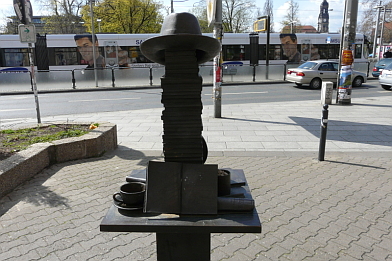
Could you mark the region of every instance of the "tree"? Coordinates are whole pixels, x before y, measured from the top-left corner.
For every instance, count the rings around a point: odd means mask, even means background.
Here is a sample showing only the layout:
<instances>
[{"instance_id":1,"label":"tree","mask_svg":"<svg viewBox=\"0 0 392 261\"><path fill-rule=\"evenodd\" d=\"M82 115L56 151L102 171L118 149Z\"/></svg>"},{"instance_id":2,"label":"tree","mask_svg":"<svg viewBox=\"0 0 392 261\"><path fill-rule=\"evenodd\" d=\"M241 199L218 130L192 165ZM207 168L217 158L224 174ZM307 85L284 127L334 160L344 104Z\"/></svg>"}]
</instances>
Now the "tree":
<instances>
[{"instance_id":1,"label":"tree","mask_svg":"<svg viewBox=\"0 0 392 261\"><path fill-rule=\"evenodd\" d=\"M129 33L133 34L140 33L159 33L163 19L163 18L159 11L162 7L161 5L153 0L103 0L94 7L94 17L101 19L101 23L100 27L102 32L121 33ZM89 6L84 6L82 12L82 18L88 22L90 10ZM91 23L86 23L88 30L91 30Z\"/></svg>"},{"instance_id":2,"label":"tree","mask_svg":"<svg viewBox=\"0 0 392 261\"><path fill-rule=\"evenodd\" d=\"M379 10L373 8L380 5L380 0L363 0L362 2L363 6L368 6L368 9L363 11L363 18L358 20L358 32L363 34L371 38L370 41L373 42L374 38L374 34L376 26L376 21ZM390 31L384 26L383 38L383 42L390 42L392 36ZM386 12L385 17L385 24L392 20L392 12ZM392 1L382 1L382 5L389 9L392 8ZM383 12L381 12L380 20L382 23L383 16ZM379 26L379 36L381 32L381 23Z\"/></svg>"},{"instance_id":3,"label":"tree","mask_svg":"<svg viewBox=\"0 0 392 261\"><path fill-rule=\"evenodd\" d=\"M83 25L83 21L81 20L80 13L82 6L85 5L85 1L81 0L46 0L48 1L43 1L48 10L50 15L42 20L45 22L44 30L46 33L57 34L78 33L82 33L86 31Z\"/></svg>"},{"instance_id":4,"label":"tree","mask_svg":"<svg viewBox=\"0 0 392 261\"><path fill-rule=\"evenodd\" d=\"M254 21L254 16L252 11L255 7L253 0L222 0L222 19L223 27L225 32L233 32L235 33L248 32L250 28ZM192 13L198 18L201 29L203 33L212 32L213 28L208 26L206 0L201 0L189 11Z\"/></svg>"},{"instance_id":5,"label":"tree","mask_svg":"<svg viewBox=\"0 0 392 261\"><path fill-rule=\"evenodd\" d=\"M213 31L213 27L211 26L210 28L208 25L207 10L206 5L206 1L204 0L200 0L200 1L196 3L192 9L191 8L190 13L194 14L197 19L198 19L202 33L212 33Z\"/></svg>"},{"instance_id":6,"label":"tree","mask_svg":"<svg viewBox=\"0 0 392 261\"><path fill-rule=\"evenodd\" d=\"M282 32L285 33L296 33L296 27L299 26L300 26L300 21L298 17L299 8L299 4L297 3L293 0L290 0L287 2L288 6L287 13L284 18L285 20L284 19L281 23L283 26ZM283 29L286 30L287 30L287 25L289 29L289 32L284 32Z\"/></svg>"},{"instance_id":7,"label":"tree","mask_svg":"<svg viewBox=\"0 0 392 261\"><path fill-rule=\"evenodd\" d=\"M0 11L0 33L9 34L16 34L17 32L17 24L13 23L11 16L15 16L15 12L13 9L13 8L2 7L2 8Z\"/></svg>"},{"instance_id":8,"label":"tree","mask_svg":"<svg viewBox=\"0 0 392 261\"><path fill-rule=\"evenodd\" d=\"M273 2L270 0L266 0L265 2L263 11L261 16L269 16L270 20L270 31L273 32Z\"/></svg>"},{"instance_id":9,"label":"tree","mask_svg":"<svg viewBox=\"0 0 392 261\"><path fill-rule=\"evenodd\" d=\"M256 7L253 0L222 0L222 16L224 31L227 32L240 33L249 31L250 26L253 22L253 14L252 12Z\"/></svg>"}]
</instances>

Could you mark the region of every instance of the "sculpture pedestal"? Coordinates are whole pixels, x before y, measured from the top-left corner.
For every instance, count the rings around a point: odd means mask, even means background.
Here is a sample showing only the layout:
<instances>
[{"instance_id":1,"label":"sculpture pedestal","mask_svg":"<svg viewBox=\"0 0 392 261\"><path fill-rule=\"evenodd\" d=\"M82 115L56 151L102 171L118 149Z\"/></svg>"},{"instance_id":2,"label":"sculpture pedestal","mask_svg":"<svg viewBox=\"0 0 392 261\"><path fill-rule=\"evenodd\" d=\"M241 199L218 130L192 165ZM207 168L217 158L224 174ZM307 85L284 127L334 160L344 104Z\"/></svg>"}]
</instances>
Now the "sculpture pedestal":
<instances>
[{"instance_id":1,"label":"sculpture pedestal","mask_svg":"<svg viewBox=\"0 0 392 261\"><path fill-rule=\"evenodd\" d=\"M119 209L112 205L100 225L101 232L152 232L156 233L157 243L157 261L176 261L180 260L199 261L206 261L210 260L210 255L211 233L261 233L261 224L256 209L250 212L220 212L216 215L184 215L162 214L155 214L143 213L142 210L130 211ZM233 185L231 189L231 194L244 194L245 198L252 199L243 171L238 169L228 169L231 173L231 182L235 184L240 184L245 181L245 186L237 186ZM140 170L134 172L140 174Z\"/></svg>"}]
</instances>

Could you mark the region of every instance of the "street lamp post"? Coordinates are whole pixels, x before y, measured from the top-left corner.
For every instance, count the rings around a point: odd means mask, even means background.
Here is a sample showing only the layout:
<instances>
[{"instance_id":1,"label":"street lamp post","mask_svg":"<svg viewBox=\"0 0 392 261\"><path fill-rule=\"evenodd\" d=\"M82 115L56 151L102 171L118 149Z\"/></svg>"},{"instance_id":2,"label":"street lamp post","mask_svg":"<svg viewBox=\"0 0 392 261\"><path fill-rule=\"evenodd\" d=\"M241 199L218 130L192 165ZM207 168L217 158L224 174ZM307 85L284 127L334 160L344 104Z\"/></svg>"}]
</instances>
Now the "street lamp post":
<instances>
[{"instance_id":1,"label":"street lamp post","mask_svg":"<svg viewBox=\"0 0 392 261\"><path fill-rule=\"evenodd\" d=\"M214 113L214 118L221 118L221 111L222 85L221 87L223 74L222 67L222 50L214 59L214 69L213 76L214 80L213 85L213 91ZM222 17L222 0L216 0L216 10L214 26L213 35L215 39L222 43L223 34Z\"/></svg>"},{"instance_id":2,"label":"street lamp post","mask_svg":"<svg viewBox=\"0 0 392 261\"><path fill-rule=\"evenodd\" d=\"M171 13L174 13L174 2L185 2L189 0L176 1L172 0L171 0Z\"/></svg>"},{"instance_id":3,"label":"street lamp post","mask_svg":"<svg viewBox=\"0 0 392 261\"><path fill-rule=\"evenodd\" d=\"M379 59L378 54L376 55L377 40L378 36L379 29L379 25L381 10L384 7L380 5L382 3L380 0L380 4L373 9L378 9L378 12L376 22L376 26L374 34L373 49L373 58L375 58Z\"/></svg>"},{"instance_id":4,"label":"street lamp post","mask_svg":"<svg viewBox=\"0 0 392 261\"><path fill-rule=\"evenodd\" d=\"M380 46L382 46L383 42L384 30L385 22L386 12L391 12L392 10L392 9L388 8L387 9L385 5L383 8L383 13L384 11L383 16L381 29L380 38Z\"/></svg>"},{"instance_id":5,"label":"street lamp post","mask_svg":"<svg viewBox=\"0 0 392 261\"><path fill-rule=\"evenodd\" d=\"M291 30L291 34L293 34L294 24L298 23L298 21L293 21L289 22Z\"/></svg>"},{"instance_id":6,"label":"street lamp post","mask_svg":"<svg viewBox=\"0 0 392 261\"><path fill-rule=\"evenodd\" d=\"M94 74L95 84L97 88L98 86L97 70L96 57L96 45L95 34L94 17L93 8L93 4L95 4L95 0L90 0L90 11L91 19L92 31L91 29L92 35L93 52L94 70Z\"/></svg>"},{"instance_id":7,"label":"street lamp post","mask_svg":"<svg viewBox=\"0 0 392 261\"><path fill-rule=\"evenodd\" d=\"M337 92L337 100L338 104L347 105L351 104L352 80L353 79L352 74L352 65L354 61L354 55L353 55L355 40L357 19L358 9L358 0L346 0L345 5L345 12L343 24L342 40L340 62L340 69L338 85Z\"/></svg>"}]
</instances>

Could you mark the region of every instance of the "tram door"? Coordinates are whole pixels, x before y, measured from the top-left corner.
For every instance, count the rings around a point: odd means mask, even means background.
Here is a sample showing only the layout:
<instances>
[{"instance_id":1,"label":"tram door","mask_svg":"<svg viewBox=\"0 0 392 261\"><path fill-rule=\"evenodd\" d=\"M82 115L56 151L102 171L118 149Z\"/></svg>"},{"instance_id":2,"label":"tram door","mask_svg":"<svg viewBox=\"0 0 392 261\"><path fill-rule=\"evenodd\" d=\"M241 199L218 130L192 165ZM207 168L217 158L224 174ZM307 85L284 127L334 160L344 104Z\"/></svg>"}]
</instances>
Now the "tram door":
<instances>
[{"instance_id":1,"label":"tram door","mask_svg":"<svg viewBox=\"0 0 392 261\"><path fill-rule=\"evenodd\" d=\"M106 66L109 67L118 67L118 48L117 41L106 41L104 42L105 48L105 58Z\"/></svg>"},{"instance_id":2,"label":"tram door","mask_svg":"<svg viewBox=\"0 0 392 261\"><path fill-rule=\"evenodd\" d=\"M305 62L310 60L311 58L311 46L312 48L311 40L309 39L304 39L302 40L301 41L301 61L305 61Z\"/></svg>"}]
</instances>

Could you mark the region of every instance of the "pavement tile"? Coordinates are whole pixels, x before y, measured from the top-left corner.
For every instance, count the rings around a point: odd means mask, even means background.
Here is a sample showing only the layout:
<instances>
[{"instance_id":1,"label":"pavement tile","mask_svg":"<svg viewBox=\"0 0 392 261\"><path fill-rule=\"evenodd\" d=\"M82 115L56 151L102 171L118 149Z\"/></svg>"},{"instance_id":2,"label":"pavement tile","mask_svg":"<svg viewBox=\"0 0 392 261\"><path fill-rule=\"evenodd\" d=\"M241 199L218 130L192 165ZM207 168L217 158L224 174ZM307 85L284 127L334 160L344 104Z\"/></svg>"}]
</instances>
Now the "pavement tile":
<instances>
[{"instance_id":1,"label":"pavement tile","mask_svg":"<svg viewBox=\"0 0 392 261\"><path fill-rule=\"evenodd\" d=\"M278 260L287 253L287 251L286 249L282 247L277 244L274 245L274 246L267 251L261 254L260 256L264 256L272 260Z\"/></svg>"},{"instance_id":2,"label":"pavement tile","mask_svg":"<svg viewBox=\"0 0 392 261\"><path fill-rule=\"evenodd\" d=\"M295 107L296 102L223 106L225 118L219 119L212 118L212 106L205 106L203 111L204 129L203 135L207 141L210 155L207 162L217 164L221 167L242 168L247 176L263 227L262 234L212 234L211 254L212 260L313 260L392 260L391 210L392 196L390 190L392 183L390 153L392 149L392 141L385 136L391 131L392 118L383 107L372 110L370 106L358 105L385 104L390 111L391 97L384 97L373 100L363 99L351 107L330 106L331 125L328 130L325 161L317 161L320 108L319 101L306 101ZM45 121L63 118L72 121L109 121L118 124L120 148L99 158L74 161L50 166L0 200L0 260L156 260L155 235L150 233L103 233L99 231L99 223L111 204L111 196L125 180L125 176L133 169L143 169L150 159L162 160L162 127L160 117L162 108L138 111L45 117ZM34 119L20 119L19 123L33 122Z\"/></svg>"},{"instance_id":3,"label":"pavement tile","mask_svg":"<svg viewBox=\"0 0 392 261\"><path fill-rule=\"evenodd\" d=\"M367 252L363 255L366 256L368 256L376 260L390 260L391 256L392 257L390 248L389 246L389 250L384 249L377 246L373 246L373 248L371 252Z\"/></svg>"},{"instance_id":4,"label":"pavement tile","mask_svg":"<svg viewBox=\"0 0 392 261\"><path fill-rule=\"evenodd\" d=\"M312 258L314 258L315 257L311 253L303 249L298 247L294 247L291 251L286 254L285 257L286 258L289 260L317 260Z\"/></svg>"}]
</instances>

